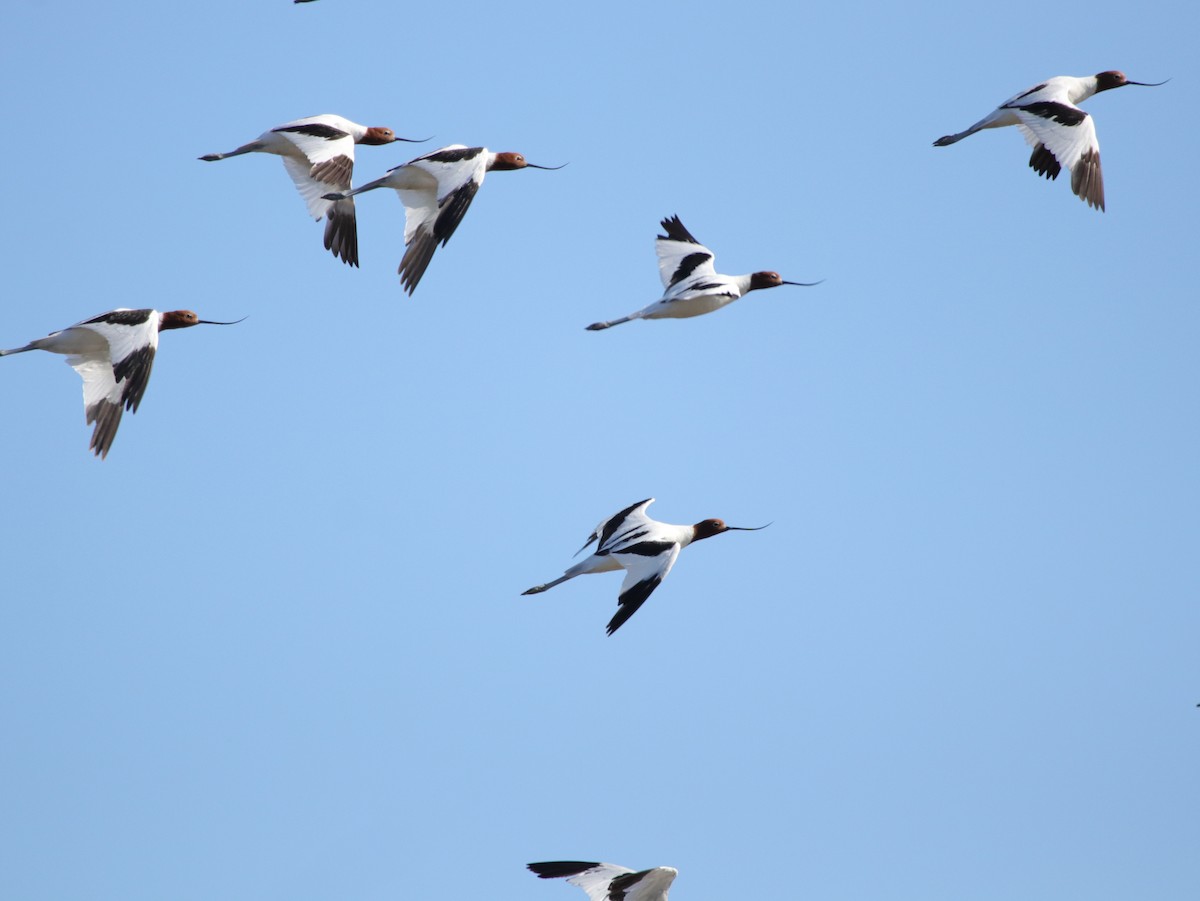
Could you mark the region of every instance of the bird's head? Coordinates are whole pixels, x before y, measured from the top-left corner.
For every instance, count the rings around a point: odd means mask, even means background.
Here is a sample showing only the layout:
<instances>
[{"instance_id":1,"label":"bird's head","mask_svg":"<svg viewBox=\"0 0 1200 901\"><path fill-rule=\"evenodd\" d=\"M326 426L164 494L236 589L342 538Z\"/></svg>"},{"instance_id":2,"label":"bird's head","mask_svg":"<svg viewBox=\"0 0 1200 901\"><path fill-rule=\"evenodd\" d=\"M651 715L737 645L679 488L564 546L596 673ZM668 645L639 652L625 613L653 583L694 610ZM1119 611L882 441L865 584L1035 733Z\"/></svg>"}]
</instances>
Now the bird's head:
<instances>
[{"instance_id":1,"label":"bird's head","mask_svg":"<svg viewBox=\"0 0 1200 901\"><path fill-rule=\"evenodd\" d=\"M244 318L231 322L223 322L200 320L195 312L188 310L179 310L162 313L159 329L160 331L173 329L190 327L199 324L212 324L223 325L236 324L244 320Z\"/></svg>"},{"instance_id":2,"label":"bird's head","mask_svg":"<svg viewBox=\"0 0 1200 901\"><path fill-rule=\"evenodd\" d=\"M1095 77L1097 83L1096 92L1117 88L1127 85L1150 86L1159 86L1166 83L1166 81L1157 83L1143 83L1129 80L1122 71L1114 70L1098 73Z\"/></svg>"},{"instance_id":3,"label":"bird's head","mask_svg":"<svg viewBox=\"0 0 1200 901\"><path fill-rule=\"evenodd\" d=\"M549 170L560 169L564 166L553 167L541 166L529 163L522 154L515 152L499 152L495 154L495 158L488 167L489 171L508 171L526 168L533 168Z\"/></svg>"}]
</instances>

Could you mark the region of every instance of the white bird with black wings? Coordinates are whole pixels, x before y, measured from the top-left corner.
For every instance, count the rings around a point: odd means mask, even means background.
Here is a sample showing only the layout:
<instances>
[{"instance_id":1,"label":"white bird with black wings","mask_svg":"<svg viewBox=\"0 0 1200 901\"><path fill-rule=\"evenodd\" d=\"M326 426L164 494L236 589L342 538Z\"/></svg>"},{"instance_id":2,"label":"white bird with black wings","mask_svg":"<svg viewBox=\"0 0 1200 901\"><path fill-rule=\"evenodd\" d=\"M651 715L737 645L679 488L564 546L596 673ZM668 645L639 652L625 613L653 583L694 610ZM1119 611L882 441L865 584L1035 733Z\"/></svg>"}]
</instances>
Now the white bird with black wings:
<instances>
[{"instance_id":1,"label":"white bird with black wings","mask_svg":"<svg viewBox=\"0 0 1200 901\"><path fill-rule=\"evenodd\" d=\"M934 146L948 146L984 129L1016 125L1033 150L1028 164L1038 174L1053 181L1064 167L1071 172L1071 190L1091 207L1104 211L1105 200L1098 142L1093 118L1077 105L1097 93L1127 85L1154 86L1165 83L1141 83L1128 80L1122 72L1113 70L1086 77L1060 76L1053 77L1007 100L991 113L962 132L944 136L934 142Z\"/></svg>"},{"instance_id":2,"label":"white bird with black wings","mask_svg":"<svg viewBox=\"0 0 1200 901\"><path fill-rule=\"evenodd\" d=\"M216 161L252 152L271 153L280 157L314 220L326 219L324 246L348 265L358 266L357 224L353 200L329 201L323 196L334 191L345 192L351 189L356 144L383 145L398 141L413 142L408 139L398 138L390 128L363 126L337 115L323 114L289 122L265 132L255 140L226 153L207 154L199 158L204 161Z\"/></svg>"},{"instance_id":3,"label":"white bird with black wings","mask_svg":"<svg viewBox=\"0 0 1200 901\"><path fill-rule=\"evenodd\" d=\"M667 234L656 237L656 249L664 294L660 299L638 311L619 319L597 322L587 326L588 330L601 330L637 319L688 318L712 312L738 299L751 291L785 285L812 286L820 283L802 283L783 280L776 271L763 271L735 276L715 273L713 252L693 237L676 215L660 222Z\"/></svg>"},{"instance_id":4,"label":"white bird with black wings","mask_svg":"<svg viewBox=\"0 0 1200 901\"><path fill-rule=\"evenodd\" d=\"M160 331L204 324L228 325L234 323L199 320L194 311L182 310L161 313L152 309L129 309L121 308L79 323L17 348L0 351L0 357L38 349L66 355L66 362L76 370L83 379L83 392L87 425L96 424L89 448L102 458L106 456L114 440L124 409L136 412L147 387L157 348Z\"/></svg>"},{"instance_id":5,"label":"white bird with black wings","mask_svg":"<svg viewBox=\"0 0 1200 901\"><path fill-rule=\"evenodd\" d=\"M670 867L658 867L636 872L624 867L607 863L574 861L533 862L526 866L541 879L567 878L567 883L583 888L591 901L667 901L669 888L677 875L677 870Z\"/></svg>"},{"instance_id":6,"label":"white bird with black wings","mask_svg":"<svg viewBox=\"0 0 1200 901\"><path fill-rule=\"evenodd\" d=\"M529 163L519 152L491 152L483 147L469 147L456 143L419 157L389 171L386 175L355 190L324 195L326 200L338 201L365 192L385 187L394 189L405 207L406 219L404 241L407 248L399 266L402 287L411 295L425 272L438 245L445 245L460 224L489 171L509 171L527 168L558 169Z\"/></svg>"},{"instance_id":7,"label":"white bird with black wings","mask_svg":"<svg viewBox=\"0 0 1200 901\"><path fill-rule=\"evenodd\" d=\"M669 573L682 548L694 542L731 530L758 530L766 527L732 527L717 519L707 519L693 525L673 525L652 520L646 514L646 509L655 499L650 498L631 505L599 524L577 554L596 541L597 547L591 556L566 570L562 577L524 591L524 595L541 593L579 575L626 569L618 600L619 608L607 626L607 634L611 635L634 614Z\"/></svg>"}]
</instances>

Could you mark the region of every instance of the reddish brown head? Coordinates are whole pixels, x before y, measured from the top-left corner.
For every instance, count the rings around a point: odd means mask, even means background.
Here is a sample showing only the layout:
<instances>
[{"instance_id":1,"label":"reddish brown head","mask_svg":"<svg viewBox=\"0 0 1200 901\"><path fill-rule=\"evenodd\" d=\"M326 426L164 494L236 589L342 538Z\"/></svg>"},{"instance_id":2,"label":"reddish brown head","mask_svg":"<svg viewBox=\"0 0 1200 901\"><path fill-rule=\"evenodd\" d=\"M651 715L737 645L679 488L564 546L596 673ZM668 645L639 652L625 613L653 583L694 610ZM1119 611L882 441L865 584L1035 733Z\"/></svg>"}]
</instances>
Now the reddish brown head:
<instances>
[{"instance_id":1,"label":"reddish brown head","mask_svg":"<svg viewBox=\"0 0 1200 901\"><path fill-rule=\"evenodd\" d=\"M1111 70L1099 73L1095 76L1097 84L1096 93L1107 90L1127 85L1154 86L1158 86L1166 83L1166 81L1158 83L1143 83L1128 80L1122 72L1115 70Z\"/></svg>"},{"instance_id":2,"label":"reddish brown head","mask_svg":"<svg viewBox=\"0 0 1200 901\"><path fill-rule=\"evenodd\" d=\"M821 283L800 283L783 280L777 272L771 271L760 271L752 274L751 279L750 290L764 289L784 285L813 286Z\"/></svg>"},{"instance_id":3,"label":"reddish brown head","mask_svg":"<svg viewBox=\"0 0 1200 901\"><path fill-rule=\"evenodd\" d=\"M763 529L767 527L735 527L727 526L721 519L707 519L693 525L694 535L692 541L698 541L731 530L746 530L751 531Z\"/></svg>"},{"instance_id":4,"label":"reddish brown head","mask_svg":"<svg viewBox=\"0 0 1200 901\"><path fill-rule=\"evenodd\" d=\"M160 331L172 329L191 327L197 324L216 324L220 325L235 324L244 320L241 319L231 322L219 322L200 320L195 312L188 310L179 310L162 313L159 329Z\"/></svg>"},{"instance_id":5,"label":"reddish brown head","mask_svg":"<svg viewBox=\"0 0 1200 901\"><path fill-rule=\"evenodd\" d=\"M528 163L522 154L514 152L498 152L488 167L488 171L507 171L521 169L528 167L549 170L562 168L562 166L556 167L547 167Z\"/></svg>"},{"instance_id":6,"label":"reddish brown head","mask_svg":"<svg viewBox=\"0 0 1200 901\"><path fill-rule=\"evenodd\" d=\"M401 139L397 138L392 129L384 127L368 127L365 134L357 143L368 145L382 145L391 143Z\"/></svg>"}]
</instances>

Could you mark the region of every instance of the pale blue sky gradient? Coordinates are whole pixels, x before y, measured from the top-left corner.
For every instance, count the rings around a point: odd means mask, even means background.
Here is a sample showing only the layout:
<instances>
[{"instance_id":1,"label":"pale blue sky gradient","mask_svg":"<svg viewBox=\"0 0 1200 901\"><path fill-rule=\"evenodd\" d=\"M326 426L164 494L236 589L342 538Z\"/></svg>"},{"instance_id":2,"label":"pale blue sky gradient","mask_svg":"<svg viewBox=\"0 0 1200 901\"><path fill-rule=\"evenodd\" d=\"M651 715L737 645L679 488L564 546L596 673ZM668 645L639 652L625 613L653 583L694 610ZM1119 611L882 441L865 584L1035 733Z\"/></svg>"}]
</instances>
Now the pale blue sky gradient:
<instances>
[{"instance_id":1,"label":"pale blue sky gradient","mask_svg":"<svg viewBox=\"0 0 1200 901\"><path fill-rule=\"evenodd\" d=\"M77 375L49 353L0 360L6 482L0 538L0 898L581 901L577 888L534 880L525 862L566 857L679 868L676 901L760 898L836 901L1191 901L1200 839L1198 342L1195 4L1092 2L1086 14L1020 4L563 3L256 2L7 4L2 13L7 121L5 348L118 306L189 309L242 325L166 333L141 411L126 418L107 461L90 457ZM333 260L276 158L198 162L292 118L328 112L433 142L359 149L358 182L444 143L482 144L565 170L494 173L411 299L400 292L403 210L390 191L359 199L361 271ZM984 133L947 149L929 146L1043 77L1113 69L1167 86L1113 91L1089 100L1102 147L1109 212L1101 214L1027 170L1028 149L1014 129ZM697 544L626 627L606 638L620 577L589 575L532 598L519 592L559 574L598 520L648 495L658 519L774 525ZM758 292L711 316L584 331L659 296L653 237L672 213L716 252L719 272L767 270L822 286Z\"/></svg>"}]
</instances>

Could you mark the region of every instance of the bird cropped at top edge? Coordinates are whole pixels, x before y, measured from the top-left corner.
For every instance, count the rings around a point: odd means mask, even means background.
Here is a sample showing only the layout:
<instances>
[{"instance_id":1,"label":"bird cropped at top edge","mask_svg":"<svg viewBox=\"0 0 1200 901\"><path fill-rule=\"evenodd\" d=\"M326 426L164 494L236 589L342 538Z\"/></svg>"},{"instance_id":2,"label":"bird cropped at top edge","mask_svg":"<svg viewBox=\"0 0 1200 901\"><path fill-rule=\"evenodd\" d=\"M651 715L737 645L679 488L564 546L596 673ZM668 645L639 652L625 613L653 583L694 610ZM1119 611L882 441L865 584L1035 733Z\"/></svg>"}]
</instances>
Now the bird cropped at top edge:
<instances>
[{"instance_id":1,"label":"bird cropped at top edge","mask_svg":"<svg viewBox=\"0 0 1200 901\"><path fill-rule=\"evenodd\" d=\"M561 577L526 590L524 595L541 593L579 575L626 569L626 574L618 598L619 609L607 625L607 634L611 635L635 613L668 574L682 549L692 543L731 530L760 530L767 527L732 527L717 519L707 519L692 525L673 525L652 520L646 514L646 509L655 499L650 498L631 505L599 524L577 554L595 542L597 547L591 556L566 570Z\"/></svg>"},{"instance_id":2,"label":"bird cropped at top edge","mask_svg":"<svg viewBox=\"0 0 1200 901\"><path fill-rule=\"evenodd\" d=\"M1105 197L1098 141L1093 118L1077 105L1097 93L1128 85L1158 86L1167 82L1147 83L1129 81L1122 72L1113 70L1086 77L1058 76L1046 80L1004 102L994 111L962 132L944 136L934 142L934 146L949 146L983 129L1017 126L1033 150L1028 165L1038 174L1054 181L1064 166L1071 174L1071 190L1091 207L1105 211Z\"/></svg>"}]
</instances>

